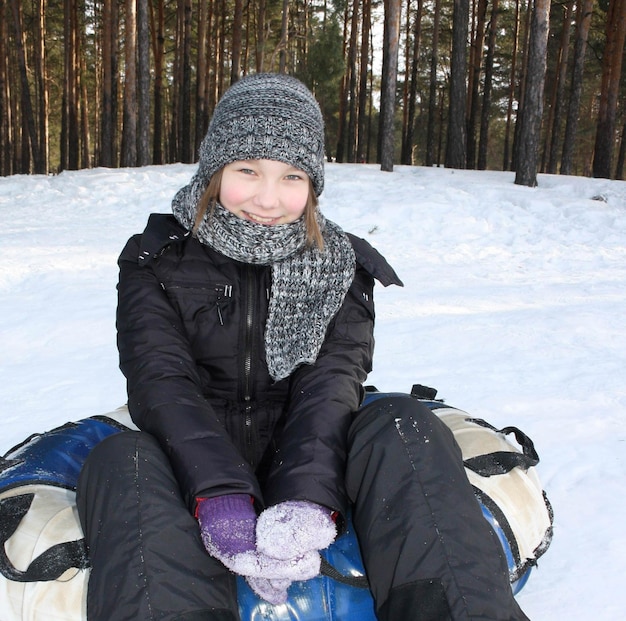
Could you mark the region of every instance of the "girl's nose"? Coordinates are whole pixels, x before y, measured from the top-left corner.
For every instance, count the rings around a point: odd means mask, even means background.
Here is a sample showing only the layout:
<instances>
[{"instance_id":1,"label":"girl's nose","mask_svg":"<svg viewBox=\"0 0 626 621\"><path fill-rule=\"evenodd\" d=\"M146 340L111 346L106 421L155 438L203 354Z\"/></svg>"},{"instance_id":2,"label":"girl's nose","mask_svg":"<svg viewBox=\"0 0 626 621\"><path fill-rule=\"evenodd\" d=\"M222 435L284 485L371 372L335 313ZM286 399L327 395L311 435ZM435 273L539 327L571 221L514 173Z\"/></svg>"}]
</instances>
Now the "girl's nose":
<instances>
[{"instance_id":1,"label":"girl's nose","mask_svg":"<svg viewBox=\"0 0 626 621\"><path fill-rule=\"evenodd\" d=\"M263 181L259 186L256 194L255 195L255 203L260 207L264 209L274 209L278 204L278 192L275 183L268 181Z\"/></svg>"}]
</instances>

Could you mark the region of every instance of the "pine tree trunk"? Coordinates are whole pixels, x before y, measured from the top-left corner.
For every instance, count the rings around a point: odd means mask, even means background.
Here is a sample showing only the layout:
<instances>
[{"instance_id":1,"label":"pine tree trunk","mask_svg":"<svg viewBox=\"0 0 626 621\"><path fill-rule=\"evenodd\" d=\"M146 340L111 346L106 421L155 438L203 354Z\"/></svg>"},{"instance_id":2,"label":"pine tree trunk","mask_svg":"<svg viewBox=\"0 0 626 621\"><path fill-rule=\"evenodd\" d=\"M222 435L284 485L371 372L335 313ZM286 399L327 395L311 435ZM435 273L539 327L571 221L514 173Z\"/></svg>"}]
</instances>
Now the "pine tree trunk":
<instances>
[{"instance_id":1,"label":"pine tree trunk","mask_svg":"<svg viewBox=\"0 0 626 621\"><path fill-rule=\"evenodd\" d=\"M125 7L125 49L123 117L122 152L121 162L123 167L133 167L137 165L137 106L138 102L137 93L137 23L136 0L126 0Z\"/></svg>"},{"instance_id":2,"label":"pine tree trunk","mask_svg":"<svg viewBox=\"0 0 626 621\"><path fill-rule=\"evenodd\" d=\"M603 57L603 64L602 79L593 164L593 176L600 178L610 178L615 141L615 133L618 95L626 30L626 0L610 0L607 18L606 41Z\"/></svg>"},{"instance_id":3,"label":"pine tree trunk","mask_svg":"<svg viewBox=\"0 0 626 621\"><path fill-rule=\"evenodd\" d=\"M368 116L367 112L368 90L368 74L370 50L371 20L371 0L364 0L363 5L361 43L361 55L359 77L358 111L357 112L358 119L357 142L357 146L356 150L358 162L367 162L367 149L366 128Z\"/></svg>"},{"instance_id":4,"label":"pine tree trunk","mask_svg":"<svg viewBox=\"0 0 626 621\"><path fill-rule=\"evenodd\" d=\"M417 83L418 73L419 53L421 42L421 30L423 11L423 0L418 0L414 19L413 30L413 45L410 51L411 55L410 72L407 86L405 90L407 94L405 100L406 118L404 126L401 159L402 164L409 165L413 163L413 149L415 117L417 94Z\"/></svg>"},{"instance_id":5,"label":"pine tree trunk","mask_svg":"<svg viewBox=\"0 0 626 621\"><path fill-rule=\"evenodd\" d=\"M543 97L545 78L547 45L549 24L550 0L535 0L531 22L529 52L523 104L519 134L517 143L515 184L533 187L537 186L537 175L538 153L543 105Z\"/></svg>"},{"instance_id":6,"label":"pine tree trunk","mask_svg":"<svg viewBox=\"0 0 626 621\"><path fill-rule=\"evenodd\" d=\"M206 95L207 91L208 41L208 7L206 2L200 2L198 8L198 13L197 26L198 30L197 39L197 46L196 63L197 69L195 99L195 152L197 152L206 132L205 120L207 116L207 100Z\"/></svg>"},{"instance_id":7,"label":"pine tree trunk","mask_svg":"<svg viewBox=\"0 0 626 621\"><path fill-rule=\"evenodd\" d=\"M64 78L62 90L61 132L60 155L60 159L59 170L62 171L70 168L69 161L68 147L69 139L68 135L71 79L71 59L70 50L71 32L69 0L64 0L63 5L63 54Z\"/></svg>"},{"instance_id":8,"label":"pine tree trunk","mask_svg":"<svg viewBox=\"0 0 626 621\"><path fill-rule=\"evenodd\" d=\"M381 96L381 107L379 131L379 160L381 164L381 170L389 172L393 171L395 144L395 96L397 79L400 26L401 0L386 0L385 4L383 56Z\"/></svg>"},{"instance_id":9,"label":"pine tree trunk","mask_svg":"<svg viewBox=\"0 0 626 621\"><path fill-rule=\"evenodd\" d=\"M485 59L485 71L483 97L481 112L480 133L477 168L484 171L487 167L487 163L489 138L489 125L491 109L491 100L493 77L493 70L498 23L499 4L499 0L493 0L489 29L487 51Z\"/></svg>"},{"instance_id":10,"label":"pine tree trunk","mask_svg":"<svg viewBox=\"0 0 626 621\"><path fill-rule=\"evenodd\" d=\"M215 46L212 43L218 21L216 11L216 2L214 1L209 3L209 11L207 17L207 73L204 94L205 100L204 111L203 134L207 130L211 115L216 103L216 81L215 60L218 56Z\"/></svg>"},{"instance_id":11,"label":"pine tree trunk","mask_svg":"<svg viewBox=\"0 0 626 621\"><path fill-rule=\"evenodd\" d=\"M234 13L232 29L231 62L231 70L230 79L232 85L234 83L239 79L241 71L242 36L243 14L243 0L235 0L234 5Z\"/></svg>"},{"instance_id":12,"label":"pine tree trunk","mask_svg":"<svg viewBox=\"0 0 626 621\"><path fill-rule=\"evenodd\" d=\"M257 20L257 30L256 53L256 69L257 73L263 71L266 39L265 23L266 17L266 4L265 0L259 0L257 8L257 12L256 16Z\"/></svg>"},{"instance_id":13,"label":"pine tree trunk","mask_svg":"<svg viewBox=\"0 0 626 621\"><path fill-rule=\"evenodd\" d=\"M407 135L408 132L409 86L411 70L411 62L412 56L410 43L411 37L411 10L412 0L406 0L406 10L404 22L404 61L402 101L401 147L400 154L400 163L405 164L405 158Z\"/></svg>"},{"instance_id":14,"label":"pine tree trunk","mask_svg":"<svg viewBox=\"0 0 626 621\"><path fill-rule=\"evenodd\" d=\"M467 64L466 44L468 32L469 8L469 0L454 0L453 35L451 62L450 89L448 120L448 130L446 147L445 164L447 168L465 169L466 164L466 115L465 117L467 94L466 80Z\"/></svg>"},{"instance_id":15,"label":"pine tree trunk","mask_svg":"<svg viewBox=\"0 0 626 621\"><path fill-rule=\"evenodd\" d=\"M353 0L352 5L350 35L348 61L348 100L349 104L348 117L347 150L347 158L348 162L356 162L357 125L357 98L356 93L357 71L356 65L357 57L358 26L359 20L359 0Z\"/></svg>"},{"instance_id":16,"label":"pine tree trunk","mask_svg":"<svg viewBox=\"0 0 626 621\"><path fill-rule=\"evenodd\" d=\"M23 154L21 169L17 172L30 173L30 155L32 155L32 161L35 172L42 170L42 161L39 152L35 121L28 80L28 74L21 9L17 0L12 0L12 4L15 32L21 91L22 121L24 144L28 153Z\"/></svg>"},{"instance_id":17,"label":"pine tree trunk","mask_svg":"<svg viewBox=\"0 0 626 621\"><path fill-rule=\"evenodd\" d=\"M486 26L487 0L478 0L476 19L476 28L473 43L472 41L469 67L468 94L469 99L468 103L467 126L467 147L466 164L467 168L474 169L476 165L476 158L477 144L476 129L479 107L479 91L481 70Z\"/></svg>"},{"instance_id":18,"label":"pine tree trunk","mask_svg":"<svg viewBox=\"0 0 626 621\"><path fill-rule=\"evenodd\" d=\"M80 43L78 9L78 0L69 0L70 18L69 51L69 63L71 70L69 75L68 128L68 169L77 171L80 167L80 73Z\"/></svg>"},{"instance_id":19,"label":"pine tree trunk","mask_svg":"<svg viewBox=\"0 0 626 621\"><path fill-rule=\"evenodd\" d=\"M36 39L34 47L35 65L35 71L37 90L37 108L38 130L40 161L40 170L35 170L36 173L47 174L49 169L49 103L47 81L45 37L46 37L45 21L44 17L46 12L46 0L37 0L36 7L37 18L36 23Z\"/></svg>"},{"instance_id":20,"label":"pine tree trunk","mask_svg":"<svg viewBox=\"0 0 626 621\"><path fill-rule=\"evenodd\" d=\"M103 32L102 43L102 107L99 157L99 165L111 168L114 164L114 127L113 106L114 99L113 95L114 69L113 53L114 45L113 0L104 0L102 12L102 28Z\"/></svg>"},{"instance_id":21,"label":"pine tree trunk","mask_svg":"<svg viewBox=\"0 0 626 621\"><path fill-rule=\"evenodd\" d=\"M92 167L90 126L89 103L89 99L87 91L87 72L85 54L80 52L86 48L86 32L84 27L81 27L79 35L80 39L80 45L77 50L78 81L77 92L79 95L79 103L78 108L80 112L80 118L79 122L80 130L80 169Z\"/></svg>"},{"instance_id":22,"label":"pine tree trunk","mask_svg":"<svg viewBox=\"0 0 626 621\"><path fill-rule=\"evenodd\" d=\"M7 14L8 8L5 2L0 2L0 176L7 176L12 174L11 157L11 147L12 143L11 134L11 119L10 96L8 74L8 48L7 43L9 39L8 28L8 16Z\"/></svg>"},{"instance_id":23,"label":"pine tree trunk","mask_svg":"<svg viewBox=\"0 0 626 621\"><path fill-rule=\"evenodd\" d=\"M435 129L436 121L439 117L437 95L437 73L439 49L439 41L441 0L435 0L434 14L433 19L433 37L431 50L430 65L429 91L428 110L427 133L426 143L425 166L432 167L435 160Z\"/></svg>"},{"instance_id":24,"label":"pine tree trunk","mask_svg":"<svg viewBox=\"0 0 626 621\"><path fill-rule=\"evenodd\" d=\"M565 86L568 64L570 40L570 27L573 8L573 0L569 0L564 9L563 22L557 67L549 114L546 126L550 129L546 133L546 146L544 150L544 162L548 162L541 167L549 174L556 173L558 158L558 147L560 140L563 111L565 102L564 98Z\"/></svg>"},{"instance_id":25,"label":"pine tree trunk","mask_svg":"<svg viewBox=\"0 0 626 621\"><path fill-rule=\"evenodd\" d=\"M529 1L529 5L527 8L524 20L524 29L523 33L520 37L520 41L523 42L520 47L522 56L520 75L517 87L517 110L515 124L513 134L513 143L511 161L511 169L516 171L516 158L518 154L518 145L519 135L522 123L521 120L522 115L521 112L524 107L524 100L526 96L526 85L530 52L531 25L534 14L533 3Z\"/></svg>"},{"instance_id":26,"label":"pine tree trunk","mask_svg":"<svg viewBox=\"0 0 626 621\"><path fill-rule=\"evenodd\" d=\"M191 103L192 99L191 86L191 57L192 5L191 0L185 0L184 4L182 73L181 104L180 112L181 118L181 150L182 154L181 161L187 163L191 163L195 161L195 155L193 151L193 138L191 118Z\"/></svg>"},{"instance_id":27,"label":"pine tree trunk","mask_svg":"<svg viewBox=\"0 0 626 621\"><path fill-rule=\"evenodd\" d=\"M286 63L288 40L288 28L289 6L288 0L283 0L281 30L281 45L279 57L279 73L286 73Z\"/></svg>"},{"instance_id":28,"label":"pine tree trunk","mask_svg":"<svg viewBox=\"0 0 626 621\"><path fill-rule=\"evenodd\" d=\"M150 35L148 17L148 0L137 0L137 47L138 101L137 144L137 166L147 166L150 162Z\"/></svg>"},{"instance_id":29,"label":"pine tree trunk","mask_svg":"<svg viewBox=\"0 0 626 621\"><path fill-rule=\"evenodd\" d=\"M157 0L157 12L156 17L154 14L153 3L151 3L152 13L153 30L155 34L154 49L154 114L152 159L154 164L163 164L163 127L164 123L162 106L163 102L164 38L164 11L163 0Z\"/></svg>"},{"instance_id":30,"label":"pine tree trunk","mask_svg":"<svg viewBox=\"0 0 626 621\"><path fill-rule=\"evenodd\" d=\"M224 76L224 69L225 63L224 59L226 44L226 33L227 25L226 4L225 0L220 0L219 5L219 10L216 15L217 35L214 40L220 42L215 46L216 50L214 61L215 73L214 105L221 97L223 90L225 81Z\"/></svg>"},{"instance_id":31,"label":"pine tree trunk","mask_svg":"<svg viewBox=\"0 0 626 621\"><path fill-rule=\"evenodd\" d=\"M503 163L502 167L505 171L510 169L511 165L510 150L510 140L515 89L517 65L518 53L519 31L520 0L516 0L515 10L512 57L509 77L508 98L504 144L503 153Z\"/></svg>"},{"instance_id":32,"label":"pine tree trunk","mask_svg":"<svg viewBox=\"0 0 626 621\"><path fill-rule=\"evenodd\" d=\"M573 167L573 160L574 146L578 123L580 102L583 84L583 76L588 35L593 13L594 0L580 0L577 9L576 32L576 39L574 49L574 57L570 90L562 153L560 173L567 175L571 174Z\"/></svg>"},{"instance_id":33,"label":"pine tree trunk","mask_svg":"<svg viewBox=\"0 0 626 621\"><path fill-rule=\"evenodd\" d=\"M337 162L343 162L345 155L345 145L347 133L348 88L350 67L347 62L345 70L341 83L339 97L338 125L335 158ZM344 9L343 38L343 49L345 58L348 48L348 42L347 38L349 13L348 9L349 5L347 2Z\"/></svg>"}]
</instances>

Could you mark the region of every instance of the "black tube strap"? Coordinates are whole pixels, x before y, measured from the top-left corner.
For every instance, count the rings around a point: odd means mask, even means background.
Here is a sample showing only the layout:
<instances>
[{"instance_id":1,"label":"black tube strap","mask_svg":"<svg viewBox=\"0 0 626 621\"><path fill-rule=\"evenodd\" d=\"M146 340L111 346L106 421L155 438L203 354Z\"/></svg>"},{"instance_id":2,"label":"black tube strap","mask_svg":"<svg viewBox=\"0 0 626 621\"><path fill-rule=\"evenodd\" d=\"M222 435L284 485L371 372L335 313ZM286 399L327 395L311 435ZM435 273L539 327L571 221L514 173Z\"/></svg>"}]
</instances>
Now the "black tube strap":
<instances>
[{"instance_id":1,"label":"black tube strap","mask_svg":"<svg viewBox=\"0 0 626 621\"><path fill-rule=\"evenodd\" d=\"M469 469L483 477L505 474L516 467L520 467L525 471L539 463L539 458L532 441L529 437L516 427L508 426L500 430L481 419L467 418L468 421L490 429L497 433L506 435L513 433L518 443L522 449L522 453L515 451L499 451L466 459L463 464Z\"/></svg>"},{"instance_id":2,"label":"black tube strap","mask_svg":"<svg viewBox=\"0 0 626 621\"><path fill-rule=\"evenodd\" d=\"M366 576L362 575L356 576L342 574L322 556L321 559L321 564L320 573L325 576L343 584L359 588L369 588L369 584Z\"/></svg>"},{"instance_id":3,"label":"black tube strap","mask_svg":"<svg viewBox=\"0 0 626 621\"><path fill-rule=\"evenodd\" d=\"M85 569L89 566L84 539L56 544L33 560L25 571L16 568L8 557L5 547L5 543L16 531L22 519L27 514L35 494L30 493L6 498L0 500L0 572L5 578L17 582L53 581L57 579L69 568Z\"/></svg>"}]
</instances>

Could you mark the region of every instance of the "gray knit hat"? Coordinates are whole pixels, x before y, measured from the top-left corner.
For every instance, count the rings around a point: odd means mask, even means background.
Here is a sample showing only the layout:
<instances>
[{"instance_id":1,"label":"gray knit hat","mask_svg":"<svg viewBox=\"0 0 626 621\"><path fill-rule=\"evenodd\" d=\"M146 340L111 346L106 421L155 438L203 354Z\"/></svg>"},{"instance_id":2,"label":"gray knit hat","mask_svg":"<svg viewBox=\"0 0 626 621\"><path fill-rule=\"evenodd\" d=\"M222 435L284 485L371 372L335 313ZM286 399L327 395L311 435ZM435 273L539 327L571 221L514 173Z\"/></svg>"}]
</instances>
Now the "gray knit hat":
<instances>
[{"instance_id":1,"label":"gray knit hat","mask_svg":"<svg viewBox=\"0 0 626 621\"><path fill-rule=\"evenodd\" d=\"M271 159L287 163L305 171L310 178L317 196L321 194L324 184L324 122L319 105L307 87L294 77L282 74L261 73L243 77L229 88L216 106L206 135L200 147L198 169L188 185L178 191L174 199L174 204L196 205L207 186L212 175L224 166L234 161L252 159Z\"/></svg>"}]
</instances>

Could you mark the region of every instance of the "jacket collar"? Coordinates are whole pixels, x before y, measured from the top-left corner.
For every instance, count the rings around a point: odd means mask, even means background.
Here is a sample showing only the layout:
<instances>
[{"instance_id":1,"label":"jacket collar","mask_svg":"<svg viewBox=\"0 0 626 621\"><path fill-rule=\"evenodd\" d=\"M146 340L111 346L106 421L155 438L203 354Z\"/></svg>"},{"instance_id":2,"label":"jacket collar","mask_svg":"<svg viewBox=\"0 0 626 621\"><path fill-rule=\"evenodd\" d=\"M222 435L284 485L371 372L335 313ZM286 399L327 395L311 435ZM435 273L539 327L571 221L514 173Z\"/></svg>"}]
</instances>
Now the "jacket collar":
<instances>
[{"instance_id":1,"label":"jacket collar","mask_svg":"<svg viewBox=\"0 0 626 621\"><path fill-rule=\"evenodd\" d=\"M140 264L146 264L155 257L167 246L173 243L178 242L190 236L190 232L185 229L171 214L165 214L153 213L149 217L146 227L141 237L138 260Z\"/></svg>"},{"instance_id":2,"label":"jacket collar","mask_svg":"<svg viewBox=\"0 0 626 621\"><path fill-rule=\"evenodd\" d=\"M390 285L404 286L402 282L395 271L383 256L364 239L355 236L347 232L347 235L352 244L356 257L358 263L384 286L386 287Z\"/></svg>"},{"instance_id":3,"label":"jacket collar","mask_svg":"<svg viewBox=\"0 0 626 621\"><path fill-rule=\"evenodd\" d=\"M228 263L231 259L196 240L188 230L180 224L172 214L154 213L149 216L146 227L141 237L139 248L138 263L145 266L153 259L159 256L165 248L173 244L182 243L187 240L192 240L207 253L211 255L216 264Z\"/></svg>"}]
</instances>

